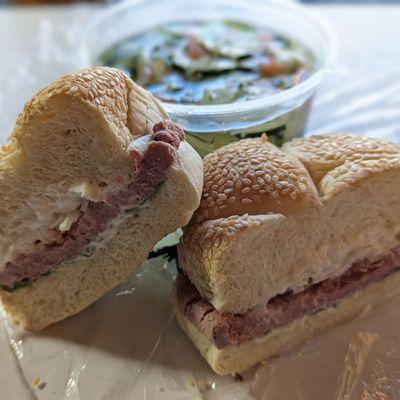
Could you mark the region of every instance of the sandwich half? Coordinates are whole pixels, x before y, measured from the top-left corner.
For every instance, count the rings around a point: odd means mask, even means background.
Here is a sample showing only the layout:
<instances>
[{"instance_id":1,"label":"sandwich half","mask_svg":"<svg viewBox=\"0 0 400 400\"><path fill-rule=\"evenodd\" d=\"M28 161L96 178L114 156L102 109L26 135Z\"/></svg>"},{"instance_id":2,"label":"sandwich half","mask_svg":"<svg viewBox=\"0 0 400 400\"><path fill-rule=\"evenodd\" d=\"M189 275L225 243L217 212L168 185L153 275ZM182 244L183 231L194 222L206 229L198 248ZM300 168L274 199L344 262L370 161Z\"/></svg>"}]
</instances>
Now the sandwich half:
<instances>
[{"instance_id":1,"label":"sandwich half","mask_svg":"<svg viewBox=\"0 0 400 400\"><path fill-rule=\"evenodd\" d=\"M380 303L400 292L400 148L396 144L376 139L344 134L314 136L289 142L281 148L274 147L265 137L240 141L226 146L207 156L204 161L205 180L201 204L186 229L178 249L179 275L175 286L174 305L179 323L214 370L221 375L242 372L260 361L276 355L357 315L368 305Z\"/></svg>"},{"instance_id":2,"label":"sandwich half","mask_svg":"<svg viewBox=\"0 0 400 400\"><path fill-rule=\"evenodd\" d=\"M199 204L203 179L202 159L186 142L184 133L178 126L167 119L167 115L153 96L135 84L120 71L108 68L83 69L63 77L35 95L19 116L14 130L6 145L0 149L0 297L5 308L20 325L31 330L38 330L81 311L110 289L121 283L140 266L156 243L167 234L186 224Z\"/></svg>"}]
</instances>

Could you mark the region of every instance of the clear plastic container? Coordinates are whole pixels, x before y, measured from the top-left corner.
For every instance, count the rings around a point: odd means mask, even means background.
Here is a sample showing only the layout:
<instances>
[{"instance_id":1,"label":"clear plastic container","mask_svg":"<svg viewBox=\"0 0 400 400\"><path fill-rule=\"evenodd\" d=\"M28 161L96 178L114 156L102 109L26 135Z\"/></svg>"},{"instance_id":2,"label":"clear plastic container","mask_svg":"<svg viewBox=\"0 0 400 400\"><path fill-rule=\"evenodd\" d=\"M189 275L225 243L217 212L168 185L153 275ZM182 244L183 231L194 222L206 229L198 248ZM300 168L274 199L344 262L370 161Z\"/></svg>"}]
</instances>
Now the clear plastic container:
<instances>
[{"instance_id":1,"label":"clear plastic container","mask_svg":"<svg viewBox=\"0 0 400 400\"><path fill-rule=\"evenodd\" d=\"M291 2L274 0L158 0L146 1L128 2L109 8L96 19L87 29L83 37L80 55L83 65L98 65L101 53L111 46L122 40L169 22L186 21L235 20L249 23L268 28L276 33L295 38L306 46L313 54L316 60L317 70L308 79L293 87L282 92L239 103L216 105L195 105L168 103L162 103L172 119L181 125L188 134L188 139L202 155L226 143L245 137L267 133L271 139L278 143L299 136L303 133L316 87L321 81L335 58L336 52L336 38L328 24L303 7Z\"/></svg>"}]
</instances>

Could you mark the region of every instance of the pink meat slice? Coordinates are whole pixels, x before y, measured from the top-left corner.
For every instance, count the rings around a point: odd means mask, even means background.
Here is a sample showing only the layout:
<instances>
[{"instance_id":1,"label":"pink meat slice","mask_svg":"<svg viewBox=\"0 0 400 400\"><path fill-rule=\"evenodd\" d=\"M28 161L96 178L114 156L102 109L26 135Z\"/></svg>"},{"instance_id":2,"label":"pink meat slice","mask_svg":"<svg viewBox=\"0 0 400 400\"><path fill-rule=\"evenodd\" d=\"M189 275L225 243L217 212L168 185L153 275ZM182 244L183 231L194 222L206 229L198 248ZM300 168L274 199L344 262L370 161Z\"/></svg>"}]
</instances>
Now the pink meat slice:
<instances>
[{"instance_id":1,"label":"pink meat slice","mask_svg":"<svg viewBox=\"0 0 400 400\"><path fill-rule=\"evenodd\" d=\"M341 276L310 285L302 291L298 293L289 292L275 297L266 304L255 307L242 315L234 314L223 314L219 312L208 302L202 299L199 293L186 276L180 273L177 282L177 297L180 310L205 336L219 348L240 344L248 340L263 336L270 330L289 323L297 319L334 305L345 297L369 285L382 279L400 267L400 245L378 259L371 261L366 258L355 263Z\"/></svg>"},{"instance_id":2,"label":"pink meat slice","mask_svg":"<svg viewBox=\"0 0 400 400\"><path fill-rule=\"evenodd\" d=\"M47 244L42 250L28 254L20 254L13 262L8 262L0 273L0 286L12 288L19 281L28 279L33 280L59 264L73 259L83 254L90 244L98 238L102 232L111 227L114 219L127 210L138 206L151 196L165 179L167 170L176 160L180 143L185 137L184 131L175 124L167 119L153 126L153 134L138 138L129 145L127 150L132 160L132 168L133 178L127 185L115 193L109 195L104 202L89 202L84 212L81 213L77 221L73 223L70 229L62 235L62 239L57 242Z\"/></svg>"}]
</instances>

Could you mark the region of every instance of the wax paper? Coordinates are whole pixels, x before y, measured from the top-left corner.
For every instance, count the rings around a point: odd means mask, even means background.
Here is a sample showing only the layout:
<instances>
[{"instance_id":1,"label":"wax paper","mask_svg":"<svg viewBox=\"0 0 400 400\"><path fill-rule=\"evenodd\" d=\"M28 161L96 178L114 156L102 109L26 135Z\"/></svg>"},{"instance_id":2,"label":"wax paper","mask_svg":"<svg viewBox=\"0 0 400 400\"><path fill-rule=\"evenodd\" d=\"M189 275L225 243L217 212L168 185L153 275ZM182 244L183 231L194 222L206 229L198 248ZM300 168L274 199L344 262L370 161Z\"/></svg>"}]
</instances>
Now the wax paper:
<instances>
[{"instance_id":1,"label":"wax paper","mask_svg":"<svg viewBox=\"0 0 400 400\"><path fill-rule=\"evenodd\" d=\"M179 328L171 309L171 291L176 272L174 262L167 262L160 257L146 263L128 282L105 296L83 312L51 327L40 333L27 332L15 327L3 312L3 321L24 378L39 400L73 400L184 399L263 399L267 400L290 399L395 399L400 393L400 341L398 337L400 316L400 298L375 309L366 309L359 318L352 323L338 328L291 352L264 363L237 377L221 377L214 374Z\"/></svg>"},{"instance_id":2,"label":"wax paper","mask_svg":"<svg viewBox=\"0 0 400 400\"><path fill-rule=\"evenodd\" d=\"M173 315L170 300L176 265L160 257L149 261L121 287L117 288L79 314L36 334L20 330L0 309L0 398L55 400L195 399L332 400L376 400L400 398L400 298L376 308L368 308L353 322L335 329L290 352L263 363L236 378L216 376L180 329ZM392 59L398 48L394 41L390 50L382 51L382 39L374 41L375 34L353 34L354 25L344 34L345 17L341 15L337 20L341 50L338 61L319 91L314 103L306 134L349 131L400 141L400 70ZM35 91L60 75L80 66L75 51L82 27L93 13L93 9L80 8L73 11L65 9L62 14L55 10L43 11L34 18L25 13L18 28L11 20L7 26L0 22L0 27L11 35L24 35L22 48L17 52L11 40L0 40L0 51L10 57L3 58L0 70L0 141L5 141L23 104ZM5 397L9 385L23 385L19 397ZM359 49L367 43L370 54L380 55L369 61ZM380 28L379 33L398 25L388 18ZM359 26L378 18L375 11Z\"/></svg>"}]
</instances>

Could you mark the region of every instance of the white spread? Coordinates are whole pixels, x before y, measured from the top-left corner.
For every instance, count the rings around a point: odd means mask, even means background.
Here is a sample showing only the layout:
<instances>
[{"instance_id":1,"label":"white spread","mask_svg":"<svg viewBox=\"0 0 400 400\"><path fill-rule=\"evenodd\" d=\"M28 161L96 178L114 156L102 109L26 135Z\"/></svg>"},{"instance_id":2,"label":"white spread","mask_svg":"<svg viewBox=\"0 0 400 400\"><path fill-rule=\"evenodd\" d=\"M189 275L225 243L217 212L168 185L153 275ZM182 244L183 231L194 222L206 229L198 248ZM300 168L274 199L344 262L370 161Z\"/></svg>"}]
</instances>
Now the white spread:
<instances>
[{"instance_id":1,"label":"white spread","mask_svg":"<svg viewBox=\"0 0 400 400\"><path fill-rule=\"evenodd\" d=\"M89 200L100 201L105 195L104 190L94 185L85 182L74 186L66 192L60 193L60 186L47 187L47 195L31 197L27 199L18 220L13 225L12 230L7 231L7 235L0 236L0 270L3 269L7 262L14 260L17 256L31 252L40 250L44 244L53 242L59 238L62 232L68 231L73 223L78 219L81 210L85 208Z\"/></svg>"}]
</instances>

